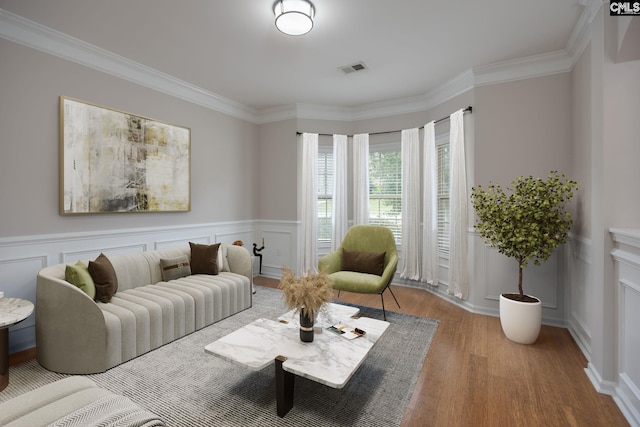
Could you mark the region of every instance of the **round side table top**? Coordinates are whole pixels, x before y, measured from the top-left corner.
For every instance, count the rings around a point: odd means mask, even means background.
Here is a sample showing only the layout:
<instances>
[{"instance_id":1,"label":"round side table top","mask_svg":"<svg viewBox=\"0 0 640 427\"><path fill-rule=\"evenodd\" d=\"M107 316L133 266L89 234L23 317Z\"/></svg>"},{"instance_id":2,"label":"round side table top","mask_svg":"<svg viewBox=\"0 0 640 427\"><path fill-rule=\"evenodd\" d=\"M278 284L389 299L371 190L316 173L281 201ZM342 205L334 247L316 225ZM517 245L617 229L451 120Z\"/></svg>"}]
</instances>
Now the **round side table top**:
<instances>
[{"instance_id":1,"label":"round side table top","mask_svg":"<svg viewBox=\"0 0 640 427\"><path fill-rule=\"evenodd\" d=\"M8 327L25 319L34 311L34 304L30 301L18 298L10 298L4 297L0 299L0 328Z\"/></svg>"}]
</instances>

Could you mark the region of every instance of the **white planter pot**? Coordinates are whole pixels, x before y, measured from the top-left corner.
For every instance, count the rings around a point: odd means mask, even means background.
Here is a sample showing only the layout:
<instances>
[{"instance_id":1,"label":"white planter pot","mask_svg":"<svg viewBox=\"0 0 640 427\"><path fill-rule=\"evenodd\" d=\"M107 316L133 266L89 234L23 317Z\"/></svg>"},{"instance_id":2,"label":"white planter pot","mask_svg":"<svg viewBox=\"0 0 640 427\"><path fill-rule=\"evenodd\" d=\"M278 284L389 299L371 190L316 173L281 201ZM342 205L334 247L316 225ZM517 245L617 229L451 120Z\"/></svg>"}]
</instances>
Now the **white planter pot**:
<instances>
[{"instance_id":1,"label":"white planter pot","mask_svg":"<svg viewBox=\"0 0 640 427\"><path fill-rule=\"evenodd\" d=\"M515 342L523 344L531 344L535 342L539 334L541 324L542 308L541 301L534 303L521 302L512 300L500 295L500 317L502 328L507 338Z\"/></svg>"}]
</instances>

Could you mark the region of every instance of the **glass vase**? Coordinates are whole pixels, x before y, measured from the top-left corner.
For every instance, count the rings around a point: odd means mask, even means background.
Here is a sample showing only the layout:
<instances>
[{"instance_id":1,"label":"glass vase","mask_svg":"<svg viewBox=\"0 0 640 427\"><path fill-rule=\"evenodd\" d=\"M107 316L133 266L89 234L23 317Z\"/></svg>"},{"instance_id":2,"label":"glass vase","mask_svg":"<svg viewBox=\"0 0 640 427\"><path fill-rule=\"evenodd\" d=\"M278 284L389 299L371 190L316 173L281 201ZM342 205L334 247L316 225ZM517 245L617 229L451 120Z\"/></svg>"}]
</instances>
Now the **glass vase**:
<instances>
[{"instance_id":1,"label":"glass vase","mask_svg":"<svg viewBox=\"0 0 640 427\"><path fill-rule=\"evenodd\" d=\"M300 337L301 341L306 342L313 342L314 336L314 331L313 327L314 323L313 315L310 313L304 313L304 310L300 310Z\"/></svg>"}]
</instances>

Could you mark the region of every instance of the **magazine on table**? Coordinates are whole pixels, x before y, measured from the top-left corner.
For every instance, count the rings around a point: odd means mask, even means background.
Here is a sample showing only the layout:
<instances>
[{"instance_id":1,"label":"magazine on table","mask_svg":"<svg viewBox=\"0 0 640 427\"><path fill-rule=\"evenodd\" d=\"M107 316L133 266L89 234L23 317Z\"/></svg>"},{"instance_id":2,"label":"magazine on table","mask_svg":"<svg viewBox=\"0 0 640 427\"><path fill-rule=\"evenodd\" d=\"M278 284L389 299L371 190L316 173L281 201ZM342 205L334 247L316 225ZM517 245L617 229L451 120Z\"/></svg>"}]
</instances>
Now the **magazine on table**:
<instances>
[{"instance_id":1,"label":"magazine on table","mask_svg":"<svg viewBox=\"0 0 640 427\"><path fill-rule=\"evenodd\" d=\"M341 323L337 323L329 327L328 330L337 334L344 338L351 340L365 335L367 333L363 330L358 328L353 328Z\"/></svg>"}]
</instances>

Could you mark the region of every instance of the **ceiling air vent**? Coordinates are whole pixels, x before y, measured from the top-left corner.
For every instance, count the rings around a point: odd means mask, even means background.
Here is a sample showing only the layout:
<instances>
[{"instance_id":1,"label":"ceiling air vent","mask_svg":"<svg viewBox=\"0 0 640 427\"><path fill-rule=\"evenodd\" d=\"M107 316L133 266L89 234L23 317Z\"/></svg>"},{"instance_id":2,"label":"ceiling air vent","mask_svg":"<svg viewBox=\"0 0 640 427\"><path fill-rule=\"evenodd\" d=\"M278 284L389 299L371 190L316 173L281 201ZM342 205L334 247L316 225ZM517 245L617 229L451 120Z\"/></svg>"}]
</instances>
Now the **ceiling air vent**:
<instances>
[{"instance_id":1,"label":"ceiling air vent","mask_svg":"<svg viewBox=\"0 0 640 427\"><path fill-rule=\"evenodd\" d=\"M354 72L363 70L367 68L365 64L363 62L359 62L354 64L343 66L338 68L346 74L348 74Z\"/></svg>"}]
</instances>

